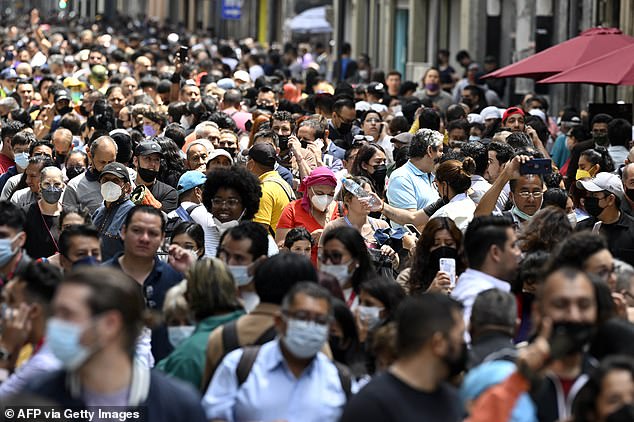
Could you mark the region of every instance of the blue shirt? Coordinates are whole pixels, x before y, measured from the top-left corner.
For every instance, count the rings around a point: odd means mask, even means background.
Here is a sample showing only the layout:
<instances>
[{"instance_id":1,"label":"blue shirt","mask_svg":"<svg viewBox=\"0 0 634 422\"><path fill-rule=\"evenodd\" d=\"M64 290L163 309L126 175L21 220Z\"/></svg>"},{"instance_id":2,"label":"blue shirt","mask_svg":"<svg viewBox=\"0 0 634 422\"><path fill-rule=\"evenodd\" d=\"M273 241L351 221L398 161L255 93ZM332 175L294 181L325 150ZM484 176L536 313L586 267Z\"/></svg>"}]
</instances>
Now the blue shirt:
<instances>
[{"instance_id":1,"label":"blue shirt","mask_svg":"<svg viewBox=\"0 0 634 422\"><path fill-rule=\"evenodd\" d=\"M391 206L402 209L421 209L439 199L439 195L432 183L435 177L430 173L425 173L408 161L407 163L393 172L390 176L387 193L387 198Z\"/></svg>"},{"instance_id":2,"label":"blue shirt","mask_svg":"<svg viewBox=\"0 0 634 422\"><path fill-rule=\"evenodd\" d=\"M0 176L0 192L2 191L7 182L9 178L18 174L16 166L10 166L7 171L1 175Z\"/></svg>"},{"instance_id":3,"label":"blue shirt","mask_svg":"<svg viewBox=\"0 0 634 422\"><path fill-rule=\"evenodd\" d=\"M236 369L242 355L242 349L235 350L227 355L220 364L202 401L208 420L219 419L229 421L260 421L283 420L290 422L326 422L338 420L346 402L346 396L341 384L336 367L326 356L319 352L299 378L295 377L288 367L281 352L278 339L262 345L247 380L239 388L237 382Z\"/></svg>"},{"instance_id":4,"label":"blue shirt","mask_svg":"<svg viewBox=\"0 0 634 422\"><path fill-rule=\"evenodd\" d=\"M99 232L101 244L102 258L104 261L109 259L123 251L123 242L120 235L120 232L129 211L134 207L134 203L128 199L124 199L107 207L103 204L95 211L92 217L92 221Z\"/></svg>"},{"instance_id":5,"label":"blue shirt","mask_svg":"<svg viewBox=\"0 0 634 422\"><path fill-rule=\"evenodd\" d=\"M566 134L561 134L556 138L555 142L551 151L551 157L555 165L559 168L563 166L570 156L570 152L566 146Z\"/></svg>"}]
</instances>

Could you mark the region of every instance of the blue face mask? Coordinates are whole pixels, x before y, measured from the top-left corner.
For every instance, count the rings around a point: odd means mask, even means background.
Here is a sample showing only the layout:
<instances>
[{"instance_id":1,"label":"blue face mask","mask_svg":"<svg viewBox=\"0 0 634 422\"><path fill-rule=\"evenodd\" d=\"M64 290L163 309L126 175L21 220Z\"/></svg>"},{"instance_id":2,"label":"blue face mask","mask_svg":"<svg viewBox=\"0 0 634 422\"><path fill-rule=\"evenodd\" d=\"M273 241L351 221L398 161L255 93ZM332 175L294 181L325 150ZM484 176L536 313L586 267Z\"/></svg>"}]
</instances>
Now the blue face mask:
<instances>
[{"instance_id":1,"label":"blue face mask","mask_svg":"<svg viewBox=\"0 0 634 422\"><path fill-rule=\"evenodd\" d=\"M90 350L80 343L80 338L84 330L81 325L69 322L56 318L52 318L48 320L46 335L46 341L54 356L62 363L63 367L70 370L74 370L80 367L90 355Z\"/></svg>"},{"instance_id":2,"label":"blue face mask","mask_svg":"<svg viewBox=\"0 0 634 422\"><path fill-rule=\"evenodd\" d=\"M6 238L4 239L0 239L0 267L5 266L13 257L17 252L17 248L13 249L13 243L19 235L19 233L11 239Z\"/></svg>"},{"instance_id":3,"label":"blue face mask","mask_svg":"<svg viewBox=\"0 0 634 422\"><path fill-rule=\"evenodd\" d=\"M143 132L145 136L150 137L155 136L156 134L155 128L150 125L143 125Z\"/></svg>"},{"instance_id":4,"label":"blue face mask","mask_svg":"<svg viewBox=\"0 0 634 422\"><path fill-rule=\"evenodd\" d=\"M87 255L73 262L72 265L73 268L81 266L96 266L101 265L101 261L99 261L96 257L91 255Z\"/></svg>"},{"instance_id":5,"label":"blue face mask","mask_svg":"<svg viewBox=\"0 0 634 422\"><path fill-rule=\"evenodd\" d=\"M328 339L329 330L329 326L310 321L305 321L291 318L287 320L287 328L286 333L282 338L283 343L291 354L297 358L303 359L307 359L315 356L323 346Z\"/></svg>"},{"instance_id":6,"label":"blue face mask","mask_svg":"<svg viewBox=\"0 0 634 422\"><path fill-rule=\"evenodd\" d=\"M17 166L24 170L28 166L29 160L29 154L25 152L21 152L23 153L18 153L14 155L14 160Z\"/></svg>"},{"instance_id":7,"label":"blue face mask","mask_svg":"<svg viewBox=\"0 0 634 422\"><path fill-rule=\"evenodd\" d=\"M194 325L189 325L187 326L171 326L167 327L168 333L168 338L171 345L175 348L179 346L182 342L191 336L194 331L195 327Z\"/></svg>"}]
</instances>

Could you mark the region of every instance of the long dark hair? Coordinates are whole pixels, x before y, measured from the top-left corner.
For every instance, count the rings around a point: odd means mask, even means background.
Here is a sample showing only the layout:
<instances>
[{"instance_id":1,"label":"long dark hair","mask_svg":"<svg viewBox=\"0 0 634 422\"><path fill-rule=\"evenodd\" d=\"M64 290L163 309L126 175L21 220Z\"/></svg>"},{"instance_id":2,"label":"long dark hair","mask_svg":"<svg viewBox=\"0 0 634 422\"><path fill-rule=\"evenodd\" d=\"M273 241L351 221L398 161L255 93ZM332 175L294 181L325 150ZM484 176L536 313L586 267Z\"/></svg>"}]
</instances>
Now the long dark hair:
<instances>
[{"instance_id":1,"label":"long dark hair","mask_svg":"<svg viewBox=\"0 0 634 422\"><path fill-rule=\"evenodd\" d=\"M324 237L323 244L325 246L327 242L334 239L339 240L344 246L353 258L358 261L358 266L353 273L351 279L353 291L358 294L360 285L363 281L368 279L376 273L364 239L356 228L343 226L345 227L338 227L326 233Z\"/></svg>"},{"instance_id":2,"label":"long dark hair","mask_svg":"<svg viewBox=\"0 0 634 422\"><path fill-rule=\"evenodd\" d=\"M384 186L377 186L377 185L372 175L361 166L364 163L369 166L369 162L378 151L385 153L384 149L379 145L372 143L365 143L359 150L353 164L352 175L357 176L362 176L368 178L372 183L375 192L382 198L384 191Z\"/></svg>"}]
</instances>

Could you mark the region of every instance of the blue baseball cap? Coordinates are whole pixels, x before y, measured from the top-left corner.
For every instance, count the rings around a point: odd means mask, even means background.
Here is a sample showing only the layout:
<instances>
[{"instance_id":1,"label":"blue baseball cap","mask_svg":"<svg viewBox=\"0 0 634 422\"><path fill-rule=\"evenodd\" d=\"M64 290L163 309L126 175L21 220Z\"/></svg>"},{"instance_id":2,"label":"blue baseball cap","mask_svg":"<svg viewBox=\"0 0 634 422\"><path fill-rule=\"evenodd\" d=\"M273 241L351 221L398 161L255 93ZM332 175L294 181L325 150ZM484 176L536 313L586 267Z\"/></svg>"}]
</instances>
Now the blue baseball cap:
<instances>
[{"instance_id":1,"label":"blue baseball cap","mask_svg":"<svg viewBox=\"0 0 634 422\"><path fill-rule=\"evenodd\" d=\"M0 78L1 78L5 80L13 79L17 79L18 77L16 70L13 68L6 68L1 72L0 73Z\"/></svg>"},{"instance_id":2,"label":"blue baseball cap","mask_svg":"<svg viewBox=\"0 0 634 422\"><path fill-rule=\"evenodd\" d=\"M179 195L184 193L196 187L203 185L206 181L206 175L199 171L195 170L191 170L184 173L180 178L178 182L177 189Z\"/></svg>"}]
</instances>

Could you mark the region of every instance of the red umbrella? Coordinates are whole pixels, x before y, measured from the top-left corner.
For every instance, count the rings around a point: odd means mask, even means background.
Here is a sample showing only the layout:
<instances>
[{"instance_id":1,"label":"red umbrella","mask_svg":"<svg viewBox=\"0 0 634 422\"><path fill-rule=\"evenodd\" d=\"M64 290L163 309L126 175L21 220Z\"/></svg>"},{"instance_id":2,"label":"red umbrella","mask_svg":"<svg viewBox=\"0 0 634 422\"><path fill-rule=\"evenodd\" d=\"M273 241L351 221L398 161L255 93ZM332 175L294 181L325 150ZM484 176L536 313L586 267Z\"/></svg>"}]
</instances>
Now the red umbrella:
<instances>
[{"instance_id":1,"label":"red umbrella","mask_svg":"<svg viewBox=\"0 0 634 422\"><path fill-rule=\"evenodd\" d=\"M585 83L601 85L634 85L634 44L629 45L579 65L555 75L539 81L538 83Z\"/></svg>"},{"instance_id":2,"label":"red umbrella","mask_svg":"<svg viewBox=\"0 0 634 422\"><path fill-rule=\"evenodd\" d=\"M634 43L634 37L623 34L618 28L590 28L578 36L556 45L524 59L483 76L485 78L525 77L540 80L569 69L575 66L589 61L614 50Z\"/></svg>"}]
</instances>

